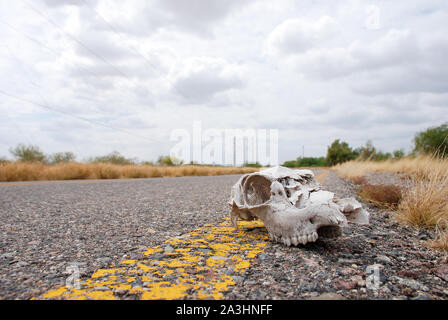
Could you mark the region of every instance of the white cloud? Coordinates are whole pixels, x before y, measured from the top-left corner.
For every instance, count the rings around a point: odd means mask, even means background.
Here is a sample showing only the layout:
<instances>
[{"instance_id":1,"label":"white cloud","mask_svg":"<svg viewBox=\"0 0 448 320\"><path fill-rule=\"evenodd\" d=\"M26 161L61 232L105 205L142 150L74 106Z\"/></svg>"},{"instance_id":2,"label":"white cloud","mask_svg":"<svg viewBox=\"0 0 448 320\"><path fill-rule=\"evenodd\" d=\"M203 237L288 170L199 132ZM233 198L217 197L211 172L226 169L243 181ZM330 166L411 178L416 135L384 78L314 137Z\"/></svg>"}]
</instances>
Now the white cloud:
<instances>
[{"instance_id":1,"label":"white cloud","mask_svg":"<svg viewBox=\"0 0 448 320\"><path fill-rule=\"evenodd\" d=\"M252 1L248 0L228 0L224 1L218 0L208 0L205 2L201 0L178 1L176 0L156 0L157 4L165 11L166 17L166 21L169 21L170 25L179 28L186 29L201 34L209 34L211 29L213 29L213 24L223 19L236 9L246 5Z\"/></svg>"},{"instance_id":2,"label":"white cloud","mask_svg":"<svg viewBox=\"0 0 448 320\"><path fill-rule=\"evenodd\" d=\"M83 2L79 0L44 0L44 2L47 6L56 8L59 7L70 5L71 6L82 6L83 4ZM94 0L93 1L93 2L97 2ZM92 0L90 0L91 1L92 3Z\"/></svg>"},{"instance_id":3,"label":"white cloud","mask_svg":"<svg viewBox=\"0 0 448 320\"><path fill-rule=\"evenodd\" d=\"M327 16L323 16L318 19L314 20L302 18L289 19L283 22L270 33L267 40L267 49L269 54L282 54L287 55L292 54L296 54L308 51L320 43L327 41L338 32L338 23L331 17Z\"/></svg>"},{"instance_id":4,"label":"white cloud","mask_svg":"<svg viewBox=\"0 0 448 320\"><path fill-rule=\"evenodd\" d=\"M137 36L147 36L164 29L172 30L183 33L189 33L197 36L209 38L213 36L215 25L256 0L229 0L225 1L217 0L208 0L205 2L201 0L180 1L174 0L135 0L121 3L116 3L112 6L101 0L96 7L97 12L108 21L114 22L114 29L119 31ZM95 25L98 28L104 28L104 22L98 16Z\"/></svg>"},{"instance_id":5,"label":"white cloud","mask_svg":"<svg viewBox=\"0 0 448 320\"><path fill-rule=\"evenodd\" d=\"M222 59L217 59L204 57L182 60L183 67L174 77L173 89L177 95L180 95L186 101L192 103L208 103L219 94L223 94L233 89L242 89L243 83L241 76L241 69L236 65L232 65Z\"/></svg>"},{"instance_id":6,"label":"white cloud","mask_svg":"<svg viewBox=\"0 0 448 320\"><path fill-rule=\"evenodd\" d=\"M286 63L294 66L298 72L314 78L322 79L326 79L345 76L370 70L376 70L389 67L395 67L398 65L408 65L417 61L420 57L420 49L416 43L416 38L407 30L390 30L372 43L365 40L354 40L347 46L342 47L338 46L332 47L328 47L329 41L318 41L303 48L291 46L286 50L283 44L277 43L277 56L282 56L286 57ZM272 40L270 44L272 47Z\"/></svg>"},{"instance_id":7,"label":"white cloud","mask_svg":"<svg viewBox=\"0 0 448 320\"><path fill-rule=\"evenodd\" d=\"M78 34L77 38L79 42L76 43L76 53L81 56L87 57L90 59L99 59L99 57L111 62L114 62L135 56L130 49L122 45L119 39L115 39L110 36L109 33L98 31L85 30L82 34Z\"/></svg>"},{"instance_id":8,"label":"white cloud","mask_svg":"<svg viewBox=\"0 0 448 320\"><path fill-rule=\"evenodd\" d=\"M40 15L22 2L0 2L0 27L0 88L22 100L0 95L0 111L7 120L0 130L0 157L8 154L8 147L20 142L39 144L47 152L72 149L82 158L117 150L131 157L153 159L168 153L170 130L177 128L191 129L192 121L201 120L205 128L275 128L280 130L280 161L296 158L305 144L305 155L323 156L328 145L338 137L357 147L369 138L384 152L403 147L409 149L415 132L428 126L440 124L446 118L448 98L448 42L445 35L448 24L448 4L439 0L395 2L387 1L374 2L379 12L378 28L366 28L367 8L373 4L355 0L345 2L281 0L274 2L250 0L244 1L177 1L173 0L91 1L59 1L47 0L43 2L28 2L44 14ZM80 120L79 117L112 125L116 130ZM72 115L65 115L26 102L33 101ZM61 29L48 22L45 16L57 23Z\"/></svg>"}]
</instances>

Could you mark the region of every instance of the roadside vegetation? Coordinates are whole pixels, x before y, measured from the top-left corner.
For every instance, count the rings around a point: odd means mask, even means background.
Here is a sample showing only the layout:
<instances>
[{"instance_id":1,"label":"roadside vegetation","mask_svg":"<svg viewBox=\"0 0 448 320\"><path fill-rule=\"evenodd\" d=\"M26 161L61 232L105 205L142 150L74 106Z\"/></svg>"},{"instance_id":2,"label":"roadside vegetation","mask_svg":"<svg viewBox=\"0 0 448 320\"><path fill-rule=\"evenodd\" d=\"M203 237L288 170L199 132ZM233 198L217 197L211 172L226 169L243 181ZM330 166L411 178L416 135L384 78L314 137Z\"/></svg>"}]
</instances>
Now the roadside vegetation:
<instances>
[{"instance_id":1,"label":"roadside vegetation","mask_svg":"<svg viewBox=\"0 0 448 320\"><path fill-rule=\"evenodd\" d=\"M436 231L436 239L431 242L431 246L448 251L448 160L446 156L442 157L423 155L393 161L389 160L383 162L365 161L352 161L333 167L343 177L351 179L359 185L359 197L365 201L373 203L379 207L387 207L396 211L395 217L398 221L416 228L425 228ZM369 185L365 176L368 172L389 172L406 174L407 185L399 191L399 187L395 186Z\"/></svg>"},{"instance_id":2,"label":"roadside vegetation","mask_svg":"<svg viewBox=\"0 0 448 320\"><path fill-rule=\"evenodd\" d=\"M390 152L382 152L376 149L370 140L363 147L352 148L345 142L337 139L328 147L326 157L300 157L295 160L285 162L283 166L294 167L318 167L329 166L342 177L350 179L359 186L359 197L366 202L370 202L377 206L394 210L396 219L405 224L418 228L426 228L434 231L437 237L429 245L448 251L448 123L416 133L414 140L414 149L407 154L401 149ZM247 163L240 167L205 166L192 163L185 166L181 160L161 155L155 163L147 161L139 162L135 159L128 158L115 151L107 155L91 158L83 162L77 162L74 154L70 152L60 152L47 155L37 146L21 144L9 150L14 160L0 158L0 181L58 180L79 179L108 179L195 176L233 174L241 174L258 171L262 165L258 163ZM389 185L370 185L366 176L371 172L389 172L402 174L406 182L404 187Z\"/></svg>"},{"instance_id":3,"label":"roadside vegetation","mask_svg":"<svg viewBox=\"0 0 448 320\"><path fill-rule=\"evenodd\" d=\"M282 166L294 168L305 167L320 167L333 166L350 161L372 161L379 162L387 160L395 160L403 158L405 154L404 150L401 149L393 151L392 153L379 151L375 148L370 140L365 143L367 145L352 149L348 143L336 138L328 148L326 157L300 157L295 160L285 161Z\"/></svg>"},{"instance_id":4,"label":"roadside vegetation","mask_svg":"<svg viewBox=\"0 0 448 320\"><path fill-rule=\"evenodd\" d=\"M364 183L360 185L358 194L361 199L365 202L371 203L378 207L383 208L395 210L398 206L402 198L402 192L401 188L395 185L385 185L383 184L375 185Z\"/></svg>"},{"instance_id":5,"label":"roadside vegetation","mask_svg":"<svg viewBox=\"0 0 448 320\"><path fill-rule=\"evenodd\" d=\"M0 182L44 180L100 179L144 178L159 177L206 176L232 174L243 174L258 171L261 164L238 167L233 167L198 165L192 164L184 166L182 161L176 158L168 156L160 156L156 163L145 161L140 162L136 159L128 158L115 151L103 156L93 157L81 162L76 162L76 156L71 152L60 152L47 155L37 146L20 144L9 150L15 160L0 159Z\"/></svg>"},{"instance_id":6,"label":"roadside vegetation","mask_svg":"<svg viewBox=\"0 0 448 320\"><path fill-rule=\"evenodd\" d=\"M295 160L288 161L284 162L283 166L292 168L299 167L323 167L327 165L325 157L304 157L302 158L298 158Z\"/></svg>"},{"instance_id":7,"label":"roadside vegetation","mask_svg":"<svg viewBox=\"0 0 448 320\"><path fill-rule=\"evenodd\" d=\"M26 163L9 162L0 164L0 181L4 182L11 181L53 180L90 179L111 179L134 178L169 177L194 176L208 176L232 174L243 174L258 171L256 168L234 167L203 166L193 165L177 166L145 165L130 164L122 165L107 163L60 163L56 164Z\"/></svg>"},{"instance_id":8,"label":"roadside vegetation","mask_svg":"<svg viewBox=\"0 0 448 320\"><path fill-rule=\"evenodd\" d=\"M375 160L371 153L361 157L335 165L332 169L343 177L350 179L359 186L359 195L364 201L372 203L380 207L387 207L396 211L395 218L402 223L418 228L424 228L435 231L436 237L428 243L432 247L448 251L448 125L444 124L438 127L433 127L416 134L414 140L414 148L411 153L404 157L393 156L381 161ZM406 180L405 187L376 185L377 186L368 185L366 175L370 172L390 172L404 175Z\"/></svg>"}]
</instances>

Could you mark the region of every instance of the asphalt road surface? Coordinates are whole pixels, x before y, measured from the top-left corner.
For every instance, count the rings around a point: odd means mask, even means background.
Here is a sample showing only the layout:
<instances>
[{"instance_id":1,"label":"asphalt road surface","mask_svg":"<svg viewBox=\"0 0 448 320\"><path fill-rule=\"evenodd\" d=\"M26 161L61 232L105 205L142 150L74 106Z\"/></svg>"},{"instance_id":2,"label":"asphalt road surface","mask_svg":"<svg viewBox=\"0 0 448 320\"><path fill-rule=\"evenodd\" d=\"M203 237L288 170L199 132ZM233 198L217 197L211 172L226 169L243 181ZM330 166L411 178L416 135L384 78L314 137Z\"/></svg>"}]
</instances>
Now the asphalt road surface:
<instances>
[{"instance_id":1,"label":"asphalt road surface","mask_svg":"<svg viewBox=\"0 0 448 320\"><path fill-rule=\"evenodd\" d=\"M211 222L216 222L228 214L227 202L230 196L230 188L239 179L235 176L162 178L119 180L95 180L0 183L0 296L4 298L28 298L39 294L58 284L63 284L67 276L65 272L68 264L74 262L80 264L84 276L90 274L97 268L117 263L125 256L136 256L139 250L161 243L165 240L179 235Z\"/></svg>"},{"instance_id":2,"label":"asphalt road surface","mask_svg":"<svg viewBox=\"0 0 448 320\"><path fill-rule=\"evenodd\" d=\"M228 203L231 186L238 180L239 175L225 176L135 179L129 180L95 180L4 183L0 184L0 297L6 299L54 298L119 299L324 299L447 299L448 270L446 255L428 248L424 243L426 235L395 223L390 212L366 205L371 213L371 224L367 226L350 225L340 238L291 247L269 242L264 228L258 224L244 226L238 231L233 230L225 218L229 212ZM356 187L331 172L326 172L324 187L340 196L356 196ZM80 270L81 290L69 291L62 288L71 274L68 266L75 266ZM370 277L376 269L379 279Z\"/></svg>"}]
</instances>

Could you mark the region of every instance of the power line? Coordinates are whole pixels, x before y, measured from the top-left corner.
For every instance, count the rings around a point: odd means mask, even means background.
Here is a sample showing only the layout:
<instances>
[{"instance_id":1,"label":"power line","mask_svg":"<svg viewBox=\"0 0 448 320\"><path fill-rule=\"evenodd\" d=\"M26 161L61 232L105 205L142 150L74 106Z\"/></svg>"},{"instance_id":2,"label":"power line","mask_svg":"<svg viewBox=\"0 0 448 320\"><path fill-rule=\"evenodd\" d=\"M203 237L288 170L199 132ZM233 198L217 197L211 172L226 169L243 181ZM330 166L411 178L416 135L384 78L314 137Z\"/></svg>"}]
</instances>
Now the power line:
<instances>
[{"instance_id":1,"label":"power line","mask_svg":"<svg viewBox=\"0 0 448 320\"><path fill-rule=\"evenodd\" d=\"M70 140L70 142L74 148L75 150L78 154L79 155L81 155L81 153L80 153L78 148L74 141ZM38 95L44 103L48 105L48 103L47 99L46 99L39 93L37 93Z\"/></svg>"},{"instance_id":2,"label":"power line","mask_svg":"<svg viewBox=\"0 0 448 320\"><path fill-rule=\"evenodd\" d=\"M22 68L28 75L27 79L30 84L37 88L41 89L42 92L43 87L31 80L31 72L24 63L19 63L20 68ZM31 144L31 140L29 138L27 134L26 136L19 126L15 123L14 124L16 128L21 134L29 144ZM37 94L46 105L48 105L48 102L38 91ZM78 148L74 142L75 141L70 141L76 151L80 156L80 153ZM13 27L7 23L3 21L7 26L11 28L15 31L21 33ZM12 55L9 47L7 47L10 54ZM29 70L24 70L27 69Z\"/></svg>"},{"instance_id":3,"label":"power line","mask_svg":"<svg viewBox=\"0 0 448 320\"><path fill-rule=\"evenodd\" d=\"M97 53L86 45L81 41L74 36L65 31L64 29L39 10L28 3L28 2L24 1L22 2L35 12L42 17L47 21L54 26L73 41L77 43L93 55L108 65L121 75L131 82L138 86L139 84L134 80L128 77L126 74L116 67L110 62L101 55Z\"/></svg>"},{"instance_id":4,"label":"power line","mask_svg":"<svg viewBox=\"0 0 448 320\"><path fill-rule=\"evenodd\" d=\"M20 34L29 40L44 48L57 57L60 57L60 53L59 53L55 50L47 46L38 40L34 38L31 37L25 33L16 28L7 22L3 20L0 20L0 24L1 23L5 25L17 33ZM68 64L72 66L73 67L78 68L86 72L95 77L101 77L100 75L95 73L91 71L87 68L79 66L77 66L73 63L68 62ZM93 99L86 97L80 97L78 96L79 99L90 101L97 103L103 103L103 102ZM37 85L34 83L33 81L33 85Z\"/></svg>"},{"instance_id":5,"label":"power line","mask_svg":"<svg viewBox=\"0 0 448 320\"><path fill-rule=\"evenodd\" d=\"M48 110L77 118L84 121L87 121L93 124L97 124L111 128L115 130L119 130L124 132L128 134L131 134L135 136L135 134L130 133L121 129L112 127L99 122L97 122L68 113L61 111L48 107L48 103L46 99L42 95L38 93L39 97L43 100L45 104L39 104L7 93L2 90L2 94L36 105L47 109ZM20 34L29 40L48 50L50 52L56 56L61 56L55 50L47 46L41 42L29 36L25 33L16 28L7 22L0 19L0 22L8 27L14 31ZM102 103L100 101L86 97L79 97L77 98L98 103ZM32 81L28 78L28 81L34 86L41 89L43 88L39 85ZM79 68L86 71L92 75L98 77L100 76L94 73L89 70L85 68ZM73 63L69 63L73 67L77 67ZM143 137L137 136L140 138L147 139ZM78 148L75 146L76 150Z\"/></svg>"},{"instance_id":6,"label":"power line","mask_svg":"<svg viewBox=\"0 0 448 320\"><path fill-rule=\"evenodd\" d=\"M121 129L98 121L96 121L82 117L63 111L55 109L45 104L39 103L23 98L17 96L4 91L0 89L0 94L2 94L11 98L28 103L29 103L42 108L58 113L84 121L94 124L102 126L113 130L120 131L129 135L143 139L144 139L152 143L153 141L143 136L137 135L126 130Z\"/></svg>"},{"instance_id":7,"label":"power line","mask_svg":"<svg viewBox=\"0 0 448 320\"><path fill-rule=\"evenodd\" d=\"M90 5L84 0L80 0L85 4L85 6L91 10L99 17L100 17L111 30L120 37L123 38L123 37L120 31L119 31L111 24L94 8ZM128 46L138 55L152 68L157 72L158 68L143 54L135 47L131 45ZM185 94L181 89L179 89L177 85L165 76L164 75L165 80L181 95L186 95L191 97L190 93Z\"/></svg>"},{"instance_id":8,"label":"power line","mask_svg":"<svg viewBox=\"0 0 448 320\"><path fill-rule=\"evenodd\" d=\"M7 22L3 20L0 20L0 24L1 23L5 25L17 33L21 34L23 36L29 40L36 43L37 44L42 47L54 54L54 55L58 57L61 55L57 51L44 44L40 41L36 39L31 37L25 33L21 31ZM83 67L78 67L80 68L94 76L99 76L99 75L94 73L88 69ZM73 66L73 63L69 63L69 64Z\"/></svg>"},{"instance_id":9,"label":"power line","mask_svg":"<svg viewBox=\"0 0 448 320\"><path fill-rule=\"evenodd\" d=\"M12 121L12 123L18 132L19 132L29 145L33 144L31 142L30 136L27 134L25 134L20 125L17 124L16 121ZM40 87L35 82L31 80L31 77L28 77L27 79L30 84L36 87ZM25 68L24 64L19 64L20 68L22 68L25 72ZM12 55L11 52L10 47L6 46L7 49L10 55Z\"/></svg>"}]
</instances>

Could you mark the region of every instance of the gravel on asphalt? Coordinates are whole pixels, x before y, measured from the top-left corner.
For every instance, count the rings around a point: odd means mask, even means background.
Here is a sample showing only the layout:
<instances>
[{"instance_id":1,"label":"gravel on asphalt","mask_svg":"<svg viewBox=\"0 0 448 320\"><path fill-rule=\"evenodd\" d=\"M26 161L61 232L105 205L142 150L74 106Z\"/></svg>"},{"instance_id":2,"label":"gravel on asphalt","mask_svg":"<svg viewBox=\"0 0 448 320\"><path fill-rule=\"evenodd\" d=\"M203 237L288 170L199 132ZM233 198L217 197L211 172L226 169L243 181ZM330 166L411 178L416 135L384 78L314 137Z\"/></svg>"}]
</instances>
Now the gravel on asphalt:
<instances>
[{"instance_id":1,"label":"gravel on asphalt","mask_svg":"<svg viewBox=\"0 0 448 320\"><path fill-rule=\"evenodd\" d=\"M216 222L228 214L227 202L229 198L230 187L238 180L239 175L202 177L157 178L124 180L85 180L69 182L0 183L0 297L7 299L27 299L40 294L55 286L64 284L67 277L67 267L72 264L78 264L82 276L86 277L92 274L98 268L117 263L126 257L131 258L139 254L139 250L161 243L165 240L185 233L207 223Z\"/></svg>"},{"instance_id":2,"label":"gravel on asphalt","mask_svg":"<svg viewBox=\"0 0 448 320\"><path fill-rule=\"evenodd\" d=\"M166 240L181 236L208 223L219 224L229 211L227 204L231 187L240 176L226 176L136 179L129 180L29 183L0 184L0 297L6 299L26 299L39 296L51 289L65 284L69 264L78 266L84 279L90 277L96 270L117 264L126 259L141 259L145 249L162 245ZM428 248L425 244L434 234L403 226L394 221L392 212L364 204L371 214L371 223L367 226L349 225L340 238L291 247L269 242L253 260L250 265L224 293L223 299L448 299L448 257L444 253ZM340 197L355 196L357 186L330 171L322 186Z\"/></svg>"}]
</instances>

